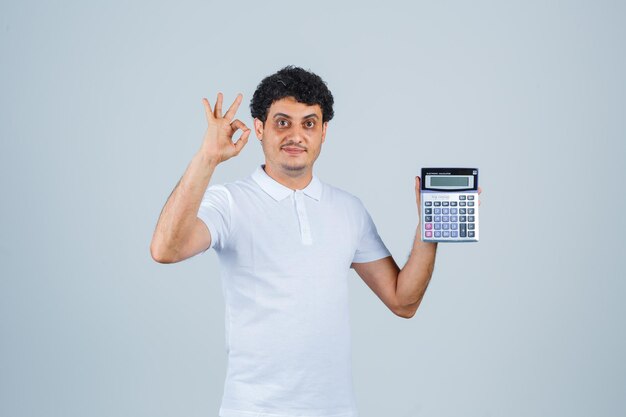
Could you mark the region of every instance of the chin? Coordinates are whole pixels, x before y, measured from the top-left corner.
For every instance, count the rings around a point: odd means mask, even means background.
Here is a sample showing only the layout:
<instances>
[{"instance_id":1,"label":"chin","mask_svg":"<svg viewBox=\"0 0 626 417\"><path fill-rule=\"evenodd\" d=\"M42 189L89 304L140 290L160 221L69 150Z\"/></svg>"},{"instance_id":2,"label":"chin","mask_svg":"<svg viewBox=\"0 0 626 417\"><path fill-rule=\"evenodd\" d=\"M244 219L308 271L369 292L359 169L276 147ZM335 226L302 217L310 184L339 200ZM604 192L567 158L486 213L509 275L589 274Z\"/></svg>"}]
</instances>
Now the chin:
<instances>
[{"instance_id":1,"label":"chin","mask_svg":"<svg viewBox=\"0 0 626 417\"><path fill-rule=\"evenodd\" d=\"M281 168L286 171L296 172L305 170L307 167L307 165L301 164L281 164Z\"/></svg>"}]
</instances>

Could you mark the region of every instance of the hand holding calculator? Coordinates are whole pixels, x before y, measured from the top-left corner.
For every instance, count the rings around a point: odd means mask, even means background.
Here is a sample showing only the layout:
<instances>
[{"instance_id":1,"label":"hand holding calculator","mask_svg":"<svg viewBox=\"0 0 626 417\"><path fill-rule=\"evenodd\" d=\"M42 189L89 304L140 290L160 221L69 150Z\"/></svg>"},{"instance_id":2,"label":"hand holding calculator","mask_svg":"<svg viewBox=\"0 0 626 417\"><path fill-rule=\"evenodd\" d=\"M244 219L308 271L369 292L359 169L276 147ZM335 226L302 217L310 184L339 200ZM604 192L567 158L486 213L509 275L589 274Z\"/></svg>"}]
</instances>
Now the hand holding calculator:
<instances>
[{"instance_id":1,"label":"hand holding calculator","mask_svg":"<svg viewBox=\"0 0 626 417\"><path fill-rule=\"evenodd\" d=\"M478 209L479 203L478 172L478 168L422 168L420 193L421 205L420 209L421 217L421 236L423 242L479 242L479 220Z\"/></svg>"}]
</instances>

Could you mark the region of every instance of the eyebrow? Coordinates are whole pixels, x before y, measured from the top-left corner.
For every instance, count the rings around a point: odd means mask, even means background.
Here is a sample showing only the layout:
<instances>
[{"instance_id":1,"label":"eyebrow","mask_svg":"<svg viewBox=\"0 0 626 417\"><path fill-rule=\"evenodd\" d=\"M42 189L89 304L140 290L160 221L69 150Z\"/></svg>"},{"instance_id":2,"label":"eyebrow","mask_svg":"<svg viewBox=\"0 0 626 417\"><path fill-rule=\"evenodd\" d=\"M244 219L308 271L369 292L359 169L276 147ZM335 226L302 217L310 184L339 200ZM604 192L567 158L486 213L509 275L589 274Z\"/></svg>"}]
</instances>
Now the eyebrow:
<instances>
[{"instance_id":1,"label":"eyebrow","mask_svg":"<svg viewBox=\"0 0 626 417\"><path fill-rule=\"evenodd\" d=\"M292 117L286 114L282 113L278 113L274 115L273 118L282 117L289 119L292 119ZM310 114L303 117L302 120L310 118L314 118L319 119L318 115L314 113L312 114Z\"/></svg>"}]
</instances>

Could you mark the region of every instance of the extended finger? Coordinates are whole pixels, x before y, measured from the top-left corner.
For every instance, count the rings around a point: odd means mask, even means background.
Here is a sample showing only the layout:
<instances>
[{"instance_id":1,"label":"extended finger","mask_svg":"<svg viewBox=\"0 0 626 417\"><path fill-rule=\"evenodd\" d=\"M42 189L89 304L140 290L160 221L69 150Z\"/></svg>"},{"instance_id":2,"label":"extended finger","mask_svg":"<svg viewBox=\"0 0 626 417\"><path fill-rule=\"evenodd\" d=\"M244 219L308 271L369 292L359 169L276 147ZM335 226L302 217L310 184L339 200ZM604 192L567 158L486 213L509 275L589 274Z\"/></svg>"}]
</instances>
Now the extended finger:
<instances>
[{"instance_id":1,"label":"extended finger","mask_svg":"<svg viewBox=\"0 0 626 417\"><path fill-rule=\"evenodd\" d=\"M416 201L418 213L418 218L421 209L420 207L421 203L420 186L421 177L417 176L415 178L415 187Z\"/></svg>"},{"instance_id":2,"label":"extended finger","mask_svg":"<svg viewBox=\"0 0 626 417\"><path fill-rule=\"evenodd\" d=\"M221 92L219 92L217 98L214 112L214 116L217 118L221 118L222 116L222 104L223 96Z\"/></svg>"},{"instance_id":3,"label":"extended finger","mask_svg":"<svg viewBox=\"0 0 626 417\"><path fill-rule=\"evenodd\" d=\"M226 113L224 117L225 119L229 120L229 121L233 119L236 112L239 106L242 101L243 96L240 92L240 94L238 94L235 100Z\"/></svg>"},{"instance_id":4,"label":"extended finger","mask_svg":"<svg viewBox=\"0 0 626 417\"><path fill-rule=\"evenodd\" d=\"M207 120L207 121L211 121L213 118L213 114L210 104L206 98L203 98L203 103Z\"/></svg>"}]
</instances>

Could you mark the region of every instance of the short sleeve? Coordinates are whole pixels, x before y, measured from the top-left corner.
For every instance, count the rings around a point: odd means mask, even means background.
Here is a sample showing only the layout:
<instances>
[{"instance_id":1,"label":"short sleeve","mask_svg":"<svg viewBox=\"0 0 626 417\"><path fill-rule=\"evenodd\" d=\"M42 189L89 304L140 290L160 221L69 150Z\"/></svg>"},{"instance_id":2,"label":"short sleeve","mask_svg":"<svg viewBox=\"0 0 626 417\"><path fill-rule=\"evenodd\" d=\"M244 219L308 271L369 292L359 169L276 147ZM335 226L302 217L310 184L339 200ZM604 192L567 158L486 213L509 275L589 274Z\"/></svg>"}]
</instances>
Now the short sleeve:
<instances>
[{"instance_id":1,"label":"short sleeve","mask_svg":"<svg viewBox=\"0 0 626 417\"><path fill-rule=\"evenodd\" d=\"M207 188L198 211L197 215L208 227L211 237L211 243L208 249L213 248L220 251L224 246L227 241L231 224L232 196L226 187L222 185L213 185Z\"/></svg>"},{"instance_id":2,"label":"short sleeve","mask_svg":"<svg viewBox=\"0 0 626 417\"><path fill-rule=\"evenodd\" d=\"M369 262L384 258L391 255L378 233L375 225L370 215L361 202L359 200L359 206L361 213L361 224L360 235L353 260L354 263L360 263Z\"/></svg>"}]
</instances>

